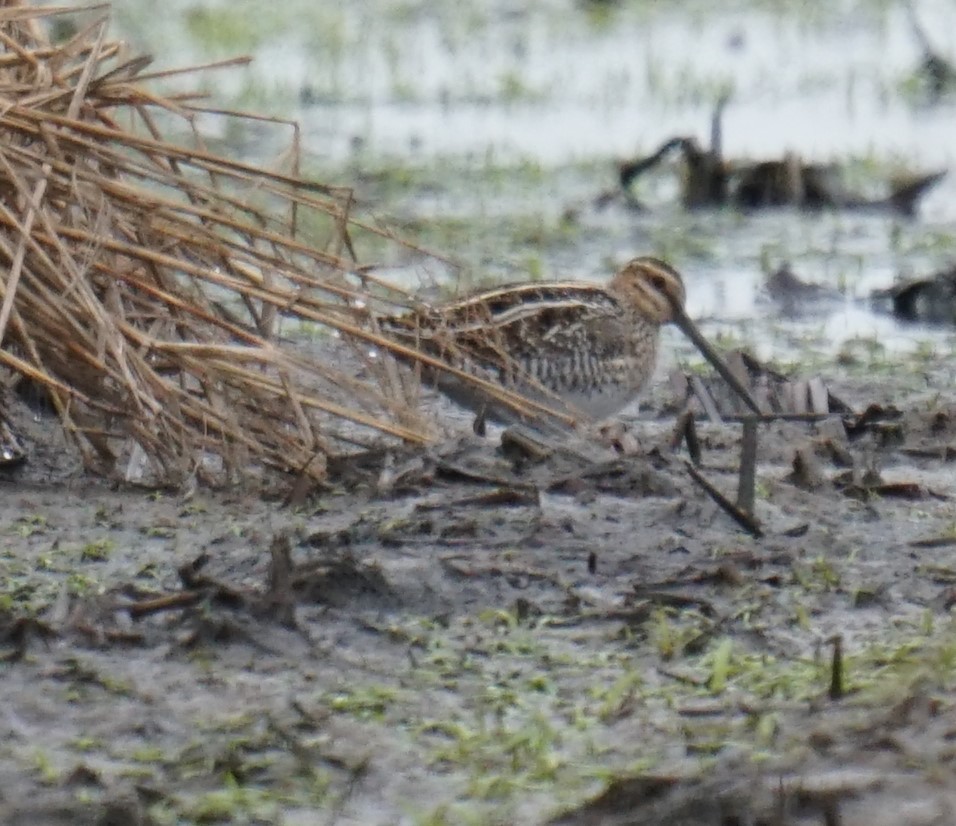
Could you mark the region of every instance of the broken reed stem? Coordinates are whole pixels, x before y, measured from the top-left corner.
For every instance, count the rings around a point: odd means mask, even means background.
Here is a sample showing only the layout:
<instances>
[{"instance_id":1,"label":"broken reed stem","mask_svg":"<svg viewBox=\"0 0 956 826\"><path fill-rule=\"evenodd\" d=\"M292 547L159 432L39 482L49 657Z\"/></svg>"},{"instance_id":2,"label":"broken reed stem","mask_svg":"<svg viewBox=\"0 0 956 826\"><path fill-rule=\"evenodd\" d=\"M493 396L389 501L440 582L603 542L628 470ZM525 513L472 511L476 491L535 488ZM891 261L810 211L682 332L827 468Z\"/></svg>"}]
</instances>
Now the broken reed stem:
<instances>
[{"instance_id":1,"label":"broken reed stem","mask_svg":"<svg viewBox=\"0 0 956 826\"><path fill-rule=\"evenodd\" d=\"M828 695L831 700L840 700L845 696L843 666L842 635L835 635L827 640L832 646L831 675L829 690Z\"/></svg>"},{"instance_id":2,"label":"broken reed stem","mask_svg":"<svg viewBox=\"0 0 956 826\"><path fill-rule=\"evenodd\" d=\"M754 419L745 419L742 423L741 449L737 499L737 507L742 511L753 516L755 504L756 468L758 434L757 423Z\"/></svg>"},{"instance_id":3,"label":"broken reed stem","mask_svg":"<svg viewBox=\"0 0 956 826\"><path fill-rule=\"evenodd\" d=\"M205 598L207 594L198 591L185 591L137 601L128 603L118 603L114 610L118 612L125 612L132 619L137 619L163 611L176 610L195 605Z\"/></svg>"},{"instance_id":4,"label":"broken reed stem","mask_svg":"<svg viewBox=\"0 0 956 826\"><path fill-rule=\"evenodd\" d=\"M679 415L671 440L672 449L679 450L681 443L686 443L691 462L696 466L700 466L702 459L701 447L696 428L696 424L693 411L688 409Z\"/></svg>"},{"instance_id":5,"label":"broken reed stem","mask_svg":"<svg viewBox=\"0 0 956 826\"><path fill-rule=\"evenodd\" d=\"M4 298L0 313L0 345L2 345L7 325L13 306L13 302L22 271L28 238L32 229L38 209L46 189L51 168L50 164L44 164L42 168L43 177L37 184L30 200L27 214L24 220L22 231L4 289Z\"/></svg>"}]
</instances>

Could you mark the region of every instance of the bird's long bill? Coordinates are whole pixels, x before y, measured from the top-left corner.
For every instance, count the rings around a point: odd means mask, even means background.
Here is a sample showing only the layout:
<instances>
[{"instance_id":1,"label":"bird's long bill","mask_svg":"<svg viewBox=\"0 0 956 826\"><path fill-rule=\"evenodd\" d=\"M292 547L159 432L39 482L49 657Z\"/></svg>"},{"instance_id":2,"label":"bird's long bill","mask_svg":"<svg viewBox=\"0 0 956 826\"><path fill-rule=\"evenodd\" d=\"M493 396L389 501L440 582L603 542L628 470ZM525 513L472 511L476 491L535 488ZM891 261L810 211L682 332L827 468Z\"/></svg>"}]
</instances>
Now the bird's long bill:
<instances>
[{"instance_id":1,"label":"bird's long bill","mask_svg":"<svg viewBox=\"0 0 956 826\"><path fill-rule=\"evenodd\" d=\"M761 415L762 411L750 391L729 368L723 359L704 337L690 318L682 308L674 308L674 323L694 344L705 358L711 363L718 373L731 387L734 391L755 414Z\"/></svg>"}]
</instances>

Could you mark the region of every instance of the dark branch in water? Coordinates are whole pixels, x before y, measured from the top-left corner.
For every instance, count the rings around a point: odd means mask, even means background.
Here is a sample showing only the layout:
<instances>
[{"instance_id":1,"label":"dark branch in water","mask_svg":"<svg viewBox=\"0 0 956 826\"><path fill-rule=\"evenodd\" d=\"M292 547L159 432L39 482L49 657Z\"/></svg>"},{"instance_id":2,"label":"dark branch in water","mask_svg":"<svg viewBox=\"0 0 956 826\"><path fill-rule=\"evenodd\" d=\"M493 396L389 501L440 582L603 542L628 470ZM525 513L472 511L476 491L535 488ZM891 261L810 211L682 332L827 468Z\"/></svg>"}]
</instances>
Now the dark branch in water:
<instances>
[{"instance_id":1,"label":"dark branch in water","mask_svg":"<svg viewBox=\"0 0 956 826\"><path fill-rule=\"evenodd\" d=\"M652 154L644 158L621 162L619 166L619 178L622 189L628 190L633 180L648 170L661 163L671 152L680 147L687 139L680 137L670 139L663 144Z\"/></svg>"},{"instance_id":2,"label":"dark branch in water","mask_svg":"<svg viewBox=\"0 0 956 826\"><path fill-rule=\"evenodd\" d=\"M692 137L674 137L665 142L650 156L619 163L618 171L621 189L630 204L638 204L629 189L639 176L658 165L673 152L680 148L683 165L682 202L686 209L718 207L728 204L747 210L787 207L815 210L830 208L895 212L907 216L914 215L923 196L945 176L946 170L912 174L889 182L889 194L883 197L870 198L845 190L838 166L804 162L796 152L786 152L782 158L757 161L724 161L722 119L730 95L725 94L717 101L711 122L710 148L705 149ZM942 61L944 75L949 78L946 82L956 84L956 69L932 54L926 61Z\"/></svg>"}]
</instances>

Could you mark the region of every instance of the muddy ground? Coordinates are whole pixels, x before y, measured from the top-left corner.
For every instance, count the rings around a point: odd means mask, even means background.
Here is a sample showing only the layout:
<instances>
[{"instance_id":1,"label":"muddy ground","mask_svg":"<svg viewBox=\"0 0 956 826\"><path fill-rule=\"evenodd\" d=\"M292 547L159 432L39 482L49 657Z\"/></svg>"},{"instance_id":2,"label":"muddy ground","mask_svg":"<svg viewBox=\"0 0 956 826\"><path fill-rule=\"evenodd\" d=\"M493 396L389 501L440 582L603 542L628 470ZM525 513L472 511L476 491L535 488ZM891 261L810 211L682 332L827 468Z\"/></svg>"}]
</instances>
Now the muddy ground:
<instances>
[{"instance_id":1,"label":"muddy ground","mask_svg":"<svg viewBox=\"0 0 956 826\"><path fill-rule=\"evenodd\" d=\"M502 456L498 432L480 440L454 419L447 439L427 451L388 451L354 460L333 486L297 506L241 492L173 494L111 488L80 473L52 422L19 408L13 415L31 450L30 461L4 475L2 505L3 716L0 720L0 823L512 824L951 823L956 809L956 649L951 608L956 600L956 485L950 463L956 454L956 401L951 366L942 357L898 378L830 377L830 389L856 408L894 403L902 414L865 422L848 439L842 424L773 423L760 430L756 512L764 534L757 539L732 521L686 474L686 451L670 448L674 414L665 383L631 422L625 456L592 435L577 436L539 462ZM741 427L730 424L701 424L704 474L729 495L736 489ZM834 686L834 636L842 641L841 685ZM799 477L792 477L796 451L815 458Z\"/></svg>"}]
</instances>

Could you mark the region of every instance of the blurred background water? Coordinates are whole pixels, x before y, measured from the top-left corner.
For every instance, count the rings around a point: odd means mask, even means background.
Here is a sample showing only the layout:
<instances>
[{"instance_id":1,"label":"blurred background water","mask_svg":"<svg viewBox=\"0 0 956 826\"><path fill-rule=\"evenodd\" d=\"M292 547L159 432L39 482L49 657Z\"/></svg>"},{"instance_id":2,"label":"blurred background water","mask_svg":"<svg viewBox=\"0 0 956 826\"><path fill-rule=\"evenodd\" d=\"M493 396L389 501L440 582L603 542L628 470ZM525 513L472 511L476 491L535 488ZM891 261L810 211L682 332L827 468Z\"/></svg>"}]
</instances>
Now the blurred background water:
<instances>
[{"instance_id":1,"label":"blurred background water","mask_svg":"<svg viewBox=\"0 0 956 826\"><path fill-rule=\"evenodd\" d=\"M730 94L723 120L723 151L728 158L777 158L792 150L805 160L846 164L851 185L872 193L896 171L953 168L956 152L956 92L932 102L917 72L925 53L913 25L914 14L936 52L956 63L956 2L923 0L910 8L902 2L746 0L726 3L556 0L478 2L375 0L345 4L297 0L276 4L175 0L162 4L125 0L114 7L115 26L138 48L154 53L164 68L246 53L256 58L248 69L209 72L203 80L216 101L301 121L307 173L326 182L354 186L360 202L387 224L459 262L466 280L560 277L604 278L622 261L639 252L664 255L687 274L690 312L708 321L709 332L734 336L763 356L811 360L861 346L869 354L953 348L951 330L902 324L869 308L868 293L907 275L923 275L956 262L956 170L925 198L917 217L828 211L809 214L790 209L743 215L728 209L687 213L678 204L677 171L666 165L640 182L639 196L649 209L638 214L616 203L598 211L593 199L616 184L616 161L648 152L673 135L692 135L706 145L716 99ZM767 274L787 261L802 280L831 287L837 297L796 316L785 314L762 293ZM241 129L210 117L203 126L244 156L263 161L283 149L275 131L251 124ZM390 276L424 288L437 276L435 268L411 256L383 262Z\"/></svg>"}]
</instances>

